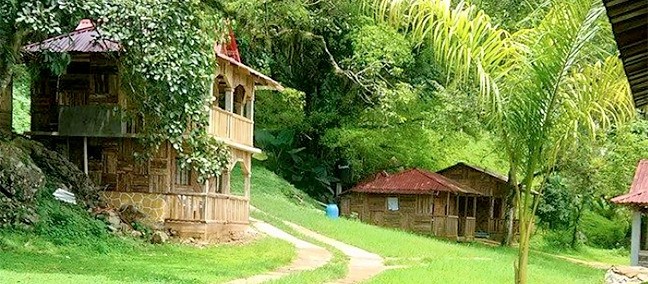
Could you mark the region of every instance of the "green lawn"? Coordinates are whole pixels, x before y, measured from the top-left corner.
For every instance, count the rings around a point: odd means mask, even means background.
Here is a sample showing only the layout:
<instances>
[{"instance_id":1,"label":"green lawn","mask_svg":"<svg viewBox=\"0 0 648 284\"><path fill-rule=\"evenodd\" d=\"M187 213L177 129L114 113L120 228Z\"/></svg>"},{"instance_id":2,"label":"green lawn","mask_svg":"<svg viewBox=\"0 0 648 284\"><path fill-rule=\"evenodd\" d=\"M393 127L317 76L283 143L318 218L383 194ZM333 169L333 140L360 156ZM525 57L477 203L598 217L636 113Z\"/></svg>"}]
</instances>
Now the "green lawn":
<instances>
[{"instance_id":1,"label":"green lawn","mask_svg":"<svg viewBox=\"0 0 648 284\"><path fill-rule=\"evenodd\" d=\"M193 246L176 244L156 245L143 244L133 240L113 241L108 244L110 251L102 253L91 247L81 246L62 246L54 245L45 240L26 235L3 234L0 238L2 242L0 254L0 278L2 283L171 283L205 283L222 282L226 280L249 276L271 270L288 263L294 256L294 249L289 243L269 238L263 238L248 244L227 244L202 248Z\"/></svg>"},{"instance_id":2,"label":"green lawn","mask_svg":"<svg viewBox=\"0 0 648 284\"><path fill-rule=\"evenodd\" d=\"M513 283L513 263L517 252L510 248L492 247L475 244L459 244L368 225L356 221L341 219L333 221L325 218L322 210L307 202L308 198L283 180L267 170L260 167L254 167L252 204L267 213L296 223L326 235L381 255L388 258L390 264L404 265L404 268L390 270L373 279L370 283L401 283L405 280L411 283ZM602 283L604 271L570 263L547 255L534 253L531 257L530 266L530 283Z\"/></svg>"}]
</instances>

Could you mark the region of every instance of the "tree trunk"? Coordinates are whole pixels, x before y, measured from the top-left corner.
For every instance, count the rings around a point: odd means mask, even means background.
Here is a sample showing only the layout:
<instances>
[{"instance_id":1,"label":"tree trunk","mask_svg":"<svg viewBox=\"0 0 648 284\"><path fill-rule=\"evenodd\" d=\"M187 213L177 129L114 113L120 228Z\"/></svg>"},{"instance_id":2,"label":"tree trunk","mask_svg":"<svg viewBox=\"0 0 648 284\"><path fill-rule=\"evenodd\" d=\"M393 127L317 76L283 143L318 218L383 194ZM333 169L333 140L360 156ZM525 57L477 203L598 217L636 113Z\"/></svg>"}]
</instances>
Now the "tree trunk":
<instances>
[{"instance_id":1,"label":"tree trunk","mask_svg":"<svg viewBox=\"0 0 648 284\"><path fill-rule=\"evenodd\" d=\"M533 221L532 217L526 216L520 216L520 232L519 249L518 258L515 265L515 284L526 284L527 282L528 275L527 271L528 267L529 244L531 225Z\"/></svg>"},{"instance_id":2,"label":"tree trunk","mask_svg":"<svg viewBox=\"0 0 648 284\"><path fill-rule=\"evenodd\" d=\"M581 199L580 205L576 207L577 213L575 216L573 224L572 237L570 245L572 248L576 248L578 243L578 229L581 217L582 217L582 213L586 203L586 198L583 196Z\"/></svg>"},{"instance_id":3,"label":"tree trunk","mask_svg":"<svg viewBox=\"0 0 648 284\"><path fill-rule=\"evenodd\" d=\"M12 94L12 85L10 82L4 86L0 87L0 132L11 133L12 129L12 109L13 111L12 102L13 97Z\"/></svg>"},{"instance_id":4,"label":"tree trunk","mask_svg":"<svg viewBox=\"0 0 648 284\"><path fill-rule=\"evenodd\" d=\"M509 185L509 192L506 198L505 203L506 208L505 213L504 219L506 226L505 225L504 237L502 238L501 245L504 246L510 246L512 243L514 234L515 234L513 226L515 217L515 195L516 195L514 187Z\"/></svg>"}]
</instances>

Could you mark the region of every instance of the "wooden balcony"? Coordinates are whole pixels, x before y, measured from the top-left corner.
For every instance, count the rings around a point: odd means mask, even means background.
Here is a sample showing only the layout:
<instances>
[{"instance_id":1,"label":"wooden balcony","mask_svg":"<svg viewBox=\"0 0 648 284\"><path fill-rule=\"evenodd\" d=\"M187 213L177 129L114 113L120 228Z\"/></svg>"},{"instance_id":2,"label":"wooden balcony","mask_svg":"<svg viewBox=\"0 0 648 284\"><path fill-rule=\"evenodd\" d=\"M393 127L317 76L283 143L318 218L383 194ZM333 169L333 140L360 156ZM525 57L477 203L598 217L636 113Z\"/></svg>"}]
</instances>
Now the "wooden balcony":
<instances>
[{"instance_id":1,"label":"wooden balcony","mask_svg":"<svg viewBox=\"0 0 648 284\"><path fill-rule=\"evenodd\" d=\"M201 222L206 223L214 222L232 224L247 224L249 219L249 200L244 197L220 194L190 193L167 194L167 199L169 211L167 221Z\"/></svg>"},{"instance_id":2,"label":"wooden balcony","mask_svg":"<svg viewBox=\"0 0 648 284\"><path fill-rule=\"evenodd\" d=\"M233 143L249 147L253 147L253 130L254 124L252 120L237 114L226 111L218 107L212 107L211 120L209 126L208 133L209 133L218 137L227 143Z\"/></svg>"}]
</instances>

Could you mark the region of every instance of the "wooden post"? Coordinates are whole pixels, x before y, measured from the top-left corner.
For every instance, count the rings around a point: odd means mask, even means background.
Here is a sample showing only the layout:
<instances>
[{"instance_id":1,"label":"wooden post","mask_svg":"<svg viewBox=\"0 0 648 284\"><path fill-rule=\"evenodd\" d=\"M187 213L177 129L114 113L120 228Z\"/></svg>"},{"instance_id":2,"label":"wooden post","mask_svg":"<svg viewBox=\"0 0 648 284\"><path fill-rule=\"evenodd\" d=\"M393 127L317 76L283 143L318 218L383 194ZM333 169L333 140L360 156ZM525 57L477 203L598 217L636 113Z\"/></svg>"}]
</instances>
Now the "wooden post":
<instances>
[{"instance_id":1,"label":"wooden post","mask_svg":"<svg viewBox=\"0 0 648 284\"><path fill-rule=\"evenodd\" d=\"M225 89L225 110L229 112L233 112L233 102L234 104L233 90L229 88L227 89Z\"/></svg>"},{"instance_id":2,"label":"wooden post","mask_svg":"<svg viewBox=\"0 0 648 284\"><path fill-rule=\"evenodd\" d=\"M447 197L446 200L446 210L445 215L448 216L450 215L449 205L450 193L448 192L446 192Z\"/></svg>"},{"instance_id":3,"label":"wooden post","mask_svg":"<svg viewBox=\"0 0 648 284\"><path fill-rule=\"evenodd\" d=\"M489 196L489 202L490 206L489 211L489 217L490 219L494 219L495 218L494 213L494 198L491 196ZM499 216L498 217L499 219Z\"/></svg>"},{"instance_id":4,"label":"wooden post","mask_svg":"<svg viewBox=\"0 0 648 284\"><path fill-rule=\"evenodd\" d=\"M87 137L84 136L83 139L83 166L84 172L87 176L88 174L88 148Z\"/></svg>"},{"instance_id":5,"label":"wooden post","mask_svg":"<svg viewBox=\"0 0 648 284\"><path fill-rule=\"evenodd\" d=\"M476 220L476 209L477 201L477 197L475 197L477 196L473 197L473 215L472 218L473 216Z\"/></svg>"},{"instance_id":6,"label":"wooden post","mask_svg":"<svg viewBox=\"0 0 648 284\"><path fill-rule=\"evenodd\" d=\"M250 197L251 185L251 173L248 173L244 174L244 187L245 197L248 198Z\"/></svg>"},{"instance_id":7,"label":"wooden post","mask_svg":"<svg viewBox=\"0 0 648 284\"><path fill-rule=\"evenodd\" d=\"M632 220L631 243L631 257L630 261L631 266L638 266L639 262L640 241L641 223L641 212L636 210L633 211Z\"/></svg>"},{"instance_id":8,"label":"wooden post","mask_svg":"<svg viewBox=\"0 0 648 284\"><path fill-rule=\"evenodd\" d=\"M222 186L221 193L226 194L230 194L230 182L231 172L228 168L228 170L223 172L221 176L222 180L221 185L222 183Z\"/></svg>"},{"instance_id":9,"label":"wooden post","mask_svg":"<svg viewBox=\"0 0 648 284\"><path fill-rule=\"evenodd\" d=\"M342 184L339 182L336 183L335 197L337 197L341 195L342 189Z\"/></svg>"},{"instance_id":10,"label":"wooden post","mask_svg":"<svg viewBox=\"0 0 648 284\"><path fill-rule=\"evenodd\" d=\"M456 202L455 211L456 209L455 213L455 216L459 216L459 195L457 195L459 194L455 195L455 201L456 199L455 204Z\"/></svg>"},{"instance_id":11,"label":"wooden post","mask_svg":"<svg viewBox=\"0 0 648 284\"><path fill-rule=\"evenodd\" d=\"M465 196L464 199L464 217L468 217L468 196Z\"/></svg>"}]
</instances>

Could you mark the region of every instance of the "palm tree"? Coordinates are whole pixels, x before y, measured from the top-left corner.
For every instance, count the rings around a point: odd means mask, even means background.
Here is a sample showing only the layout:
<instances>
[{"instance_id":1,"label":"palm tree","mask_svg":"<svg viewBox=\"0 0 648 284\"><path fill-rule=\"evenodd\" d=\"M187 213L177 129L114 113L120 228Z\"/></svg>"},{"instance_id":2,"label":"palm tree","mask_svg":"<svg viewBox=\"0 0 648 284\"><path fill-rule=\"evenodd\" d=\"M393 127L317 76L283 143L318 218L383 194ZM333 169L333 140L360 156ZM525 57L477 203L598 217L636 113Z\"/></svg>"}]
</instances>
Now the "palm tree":
<instances>
[{"instance_id":1,"label":"palm tree","mask_svg":"<svg viewBox=\"0 0 648 284\"><path fill-rule=\"evenodd\" d=\"M379 0L376 9L376 17L406 30L424 48L431 48L435 55L433 63L445 70L448 85L471 84L479 86L480 107L487 124L500 140L509 161L509 176L515 192L520 233L518 257L515 264L515 283L526 283L530 237L536 209L541 197L533 198L532 190L541 191L543 177L550 173L558 158L570 146L594 137L595 132L605 129L634 115L629 89L618 59L611 57L593 64L582 55L583 46L594 38L598 30L597 20L604 11L600 4L590 0L556 1L535 27L511 34L492 24L489 17L474 7L461 2L453 8L449 0Z\"/></svg>"}]
</instances>

